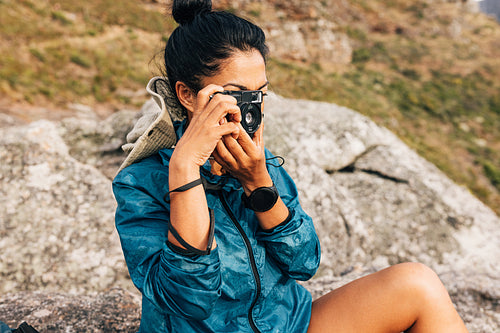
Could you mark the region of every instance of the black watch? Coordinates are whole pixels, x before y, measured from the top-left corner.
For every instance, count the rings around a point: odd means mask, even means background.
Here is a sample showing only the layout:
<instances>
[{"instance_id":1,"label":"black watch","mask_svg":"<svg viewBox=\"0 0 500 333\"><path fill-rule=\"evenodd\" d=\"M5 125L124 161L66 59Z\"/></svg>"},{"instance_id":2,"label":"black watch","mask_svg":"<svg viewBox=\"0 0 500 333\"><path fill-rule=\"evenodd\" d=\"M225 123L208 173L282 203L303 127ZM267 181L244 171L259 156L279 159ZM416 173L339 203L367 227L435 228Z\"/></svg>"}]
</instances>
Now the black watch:
<instances>
[{"instance_id":1,"label":"black watch","mask_svg":"<svg viewBox=\"0 0 500 333\"><path fill-rule=\"evenodd\" d=\"M273 182L273 185L269 187L260 187L251 192L248 198L243 191L242 197L245 207L257 212L264 212L270 210L274 206L278 199L279 194Z\"/></svg>"}]
</instances>

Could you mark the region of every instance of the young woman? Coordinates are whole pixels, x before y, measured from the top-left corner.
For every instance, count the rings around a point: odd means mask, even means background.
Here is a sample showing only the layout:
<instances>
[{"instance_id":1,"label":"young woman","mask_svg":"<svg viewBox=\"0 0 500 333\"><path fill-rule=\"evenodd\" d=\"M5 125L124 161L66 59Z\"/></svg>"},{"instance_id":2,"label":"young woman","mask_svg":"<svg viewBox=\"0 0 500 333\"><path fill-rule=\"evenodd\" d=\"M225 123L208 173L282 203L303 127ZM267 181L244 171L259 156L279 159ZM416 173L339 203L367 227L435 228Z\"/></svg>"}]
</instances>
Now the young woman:
<instances>
[{"instance_id":1,"label":"young woman","mask_svg":"<svg viewBox=\"0 0 500 333\"><path fill-rule=\"evenodd\" d=\"M251 135L242 124L241 102L226 91L241 92L254 91L255 96L265 95L268 88L265 66L267 51L264 34L257 26L230 13L212 11L210 0L174 0L172 13L179 26L172 34L164 50L168 87L183 112L172 115L176 138L175 146L166 148L123 169L114 180L113 187L117 201L116 224L131 278L144 297L140 332L402 332L467 332L440 280L431 270L420 264L400 264L355 281L312 302L310 293L295 281L313 277L320 261L320 246L312 221L301 208L294 183L265 147L263 137L263 124ZM163 110L160 120L167 113L162 98L155 94ZM153 136L154 128L143 133L142 139ZM149 88L162 95L160 89L151 88L159 81L151 81Z\"/></svg>"}]
</instances>

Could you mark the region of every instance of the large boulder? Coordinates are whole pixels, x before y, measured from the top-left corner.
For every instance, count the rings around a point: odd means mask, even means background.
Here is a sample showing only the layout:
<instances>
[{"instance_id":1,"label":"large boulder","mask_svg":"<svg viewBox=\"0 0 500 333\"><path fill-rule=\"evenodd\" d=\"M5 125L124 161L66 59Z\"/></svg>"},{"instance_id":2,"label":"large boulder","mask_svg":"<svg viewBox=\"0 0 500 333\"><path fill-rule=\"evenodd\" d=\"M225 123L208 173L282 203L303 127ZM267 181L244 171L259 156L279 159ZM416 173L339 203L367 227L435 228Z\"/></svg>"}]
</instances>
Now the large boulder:
<instances>
[{"instance_id":1,"label":"large boulder","mask_svg":"<svg viewBox=\"0 0 500 333\"><path fill-rule=\"evenodd\" d=\"M119 288L114 288L109 291L87 295L74 295L65 293L45 292L21 292L5 295L0 300L0 320L4 320L6 325L13 329L18 327L22 322L26 322L40 332L52 332L56 333L67 332L138 332L140 317L140 301L135 294Z\"/></svg>"},{"instance_id":2,"label":"large boulder","mask_svg":"<svg viewBox=\"0 0 500 333\"><path fill-rule=\"evenodd\" d=\"M439 271L447 271L452 267L458 270L474 267L474 272L500 277L500 219L465 188L455 184L434 166L419 156L389 131L378 126L367 118L349 109L325 103L285 99L274 96L266 102L266 144L275 153L286 158L285 167L295 180L300 191L303 206L313 218L323 244L323 257L321 275L338 275L356 266L364 267L368 265L383 266L403 261L420 261Z\"/></svg>"},{"instance_id":3,"label":"large boulder","mask_svg":"<svg viewBox=\"0 0 500 333\"><path fill-rule=\"evenodd\" d=\"M115 204L109 179L93 166L79 162L69 154L70 149L61 137L58 125L42 119L25 126L2 128L0 135L0 240L0 293L27 290L61 290L76 293L106 289L122 281L128 283L127 273L113 221Z\"/></svg>"},{"instance_id":4,"label":"large boulder","mask_svg":"<svg viewBox=\"0 0 500 333\"><path fill-rule=\"evenodd\" d=\"M313 217L322 245L322 264L315 278L304 284L316 297L353 279L398 262L417 261L427 264L440 275L471 332L493 332L500 324L500 317L498 313L500 268L500 219L464 188L453 183L434 166L420 157L391 133L356 112L333 104L285 99L271 94L266 102L265 143L272 152L285 158L285 167L297 183L304 209ZM83 295L96 293L112 304L117 298L108 296L110 287L119 287L137 296L127 274L113 222L115 204L111 190L111 180L124 156L116 149L124 142L125 134L137 117L137 112L123 111L103 120L89 113L57 122L41 121L21 126L15 124L0 129L0 280L0 309L16 297L27 297L24 291L37 291L36 297L52 297L54 291ZM15 325L29 316L27 310L0 319ZM48 329L47 322L35 322ZM129 311L138 311L137 303Z\"/></svg>"}]
</instances>

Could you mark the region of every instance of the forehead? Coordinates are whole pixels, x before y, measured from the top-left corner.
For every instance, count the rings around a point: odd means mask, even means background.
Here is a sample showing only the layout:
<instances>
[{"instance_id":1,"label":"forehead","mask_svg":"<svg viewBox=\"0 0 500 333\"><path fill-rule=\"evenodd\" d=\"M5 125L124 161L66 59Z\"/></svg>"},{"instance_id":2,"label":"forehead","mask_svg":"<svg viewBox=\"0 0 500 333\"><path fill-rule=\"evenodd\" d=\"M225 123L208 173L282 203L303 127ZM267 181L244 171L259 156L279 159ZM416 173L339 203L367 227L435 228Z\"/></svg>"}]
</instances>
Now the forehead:
<instances>
[{"instance_id":1,"label":"forehead","mask_svg":"<svg viewBox=\"0 0 500 333\"><path fill-rule=\"evenodd\" d=\"M242 87L247 88L244 90L257 90L266 84L267 80L264 60L261 54L256 50L246 52L237 52L223 62L220 67L219 71L216 75L209 77L203 79L203 85L214 84L224 86L229 90Z\"/></svg>"}]
</instances>

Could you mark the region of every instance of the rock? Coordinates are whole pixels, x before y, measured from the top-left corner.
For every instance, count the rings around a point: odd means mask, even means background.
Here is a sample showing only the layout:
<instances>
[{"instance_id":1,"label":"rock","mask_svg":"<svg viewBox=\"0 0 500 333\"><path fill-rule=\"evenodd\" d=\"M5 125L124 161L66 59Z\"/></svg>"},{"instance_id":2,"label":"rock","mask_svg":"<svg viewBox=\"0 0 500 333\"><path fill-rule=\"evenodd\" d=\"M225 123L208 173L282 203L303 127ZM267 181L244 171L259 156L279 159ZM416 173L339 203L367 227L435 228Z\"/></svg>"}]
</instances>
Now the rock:
<instances>
[{"instance_id":1,"label":"rock","mask_svg":"<svg viewBox=\"0 0 500 333\"><path fill-rule=\"evenodd\" d=\"M322 274L339 274L352 265L365 266L378 261L392 264L403 261L420 261L438 270L441 264L447 267L467 266L473 258L478 258L476 268L492 276L500 276L499 262L500 254L500 233L494 230L499 227L500 221L493 211L472 196L468 190L455 184L434 166L420 157L387 130L376 125L367 118L351 110L326 103L292 100L273 97L266 100L266 145L276 154L284 156L286 160L285 167L297 183L304 207L311 215L322 238L323 249ZM483 257L482 251L499 254Z\"/></svg>"},{"instance_id":2,"label":"rock","mask_svg":"<svg viewBox=\"0 0 500 333\"><path fill-rule=\"evenodd\" d=\"M70 149L62 139L56 125L48 121L38 121L25 126L4 129L0 133L0 218L0 294L21 290L62 290L75 293L79 292L103 290L117 284L118 279L129 285L127 274L113 222L115 204L109 179L91 165L81 163L69 155Z\"/></svg>"},{"instance_id":3,"label":"rock","mask_svg":"<svg viewBox=\"0 0 500 333\"><path fill-rule=\"evenodd\" d=\"M315 278L303 284L317 297L358 277L399 262L419 261L433 268L442 279L471 332L492 332L499 326L500 244L500 219L464 188L453 183L434 166L420 157L390 132L354 111L333 104L284 99L271 93L266 102L265 143L272 152L285 158L285 167L297 183L303 208L313 217L322 244L322 263ZM113 223L115 204L111 189L111 180L124 156L117 149L125 140L125 135L137 117L138 112L122 111L103 121L88 114L59 122L39 121L26 125L0 128L0 257L0 293L1 305L18 296L29 298L30 290L37 297L52 297L54 291L61 291L57 299L94 293L93 299L101 297L112 304L117 298L108 299L109 288L117 286L137 295L129 279ZM6 318L15 325L26 318L27 312ZM30 311L44 318L43 307L34 307Z\"/></svg>"},{"instance_id":4,"label":"rock","mask_svg":"<svg viewBox=\"0 0 500 333\"><path fill-rule=\"evenodd\" d=\"M274 23L269 23L265 25L265 30L271 54L281 59L296 60L313 63L320 63L324 66L329 67L337 65L345 65L351 63L353 50L349 39L345 33L338 32L334 23L324 20L311 20L310 22L296 21L287 21L280 24Z\"/></svg>"},{"instance_id":5,"label":"rock","mask_svg":"<svg viewBox=\"0 0 500 333\"><path fill-rule=\"evenodd\" d=\"M14 126L14 125L18 125L20 122L20 121L13 117L7 114L1 113L0 114L0 128Z\"/></svg>"},{"instance_id":6,"label":"rock","mask_svg":"<svg viewBox=\"0 0 500 333\"><path fill-rule=\"evenodd\" d=\"M64 140L70 146L70 155L83 163L94 166L99 168L104 175L110 179L114 177L116 173L115 165L121 163L123 159L123 154L121 146L125 140L127 133L132 129L137 112L130 110L123 110L113 114L105 120L101 120L92 112L80 107L84 111L77 117L65 118L60 124L59 128L60 134Z\"/></svg>"},{"instance_id":7,"label":"rock","mask_svg":"<svg viewBox=\"0 0 500 333\"><path fill-rule=\"evenodd\" d=\"M140 299L123 289L115 288L105 292L93 295L74 295L63 293L23 292L5 295L0 298L0 310L1 318L9 327L16 328L24 321L40 332L138 332L140 317Z\"/></svg>"}]
</instances>

